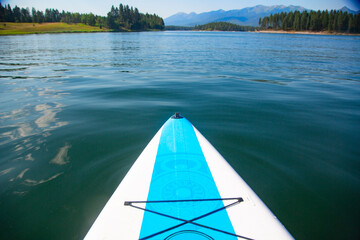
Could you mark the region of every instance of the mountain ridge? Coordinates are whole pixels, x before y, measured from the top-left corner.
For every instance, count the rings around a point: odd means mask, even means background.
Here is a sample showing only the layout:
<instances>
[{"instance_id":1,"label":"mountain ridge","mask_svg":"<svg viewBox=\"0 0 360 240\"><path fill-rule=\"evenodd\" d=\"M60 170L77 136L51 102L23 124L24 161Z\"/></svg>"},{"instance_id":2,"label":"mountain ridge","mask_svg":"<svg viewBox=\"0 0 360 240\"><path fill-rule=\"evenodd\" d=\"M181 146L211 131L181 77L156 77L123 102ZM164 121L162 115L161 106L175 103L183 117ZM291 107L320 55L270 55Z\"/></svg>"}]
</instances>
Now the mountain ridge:
<instances>
[{"instance_id":1,"label":"mountain ridge","mask_svg":"<svg viewBox=\"0 0 360 240\"><path fill-rule=\"evenodd\" d=\"M356 14L360 13L360 9L359 11L355 11L350 9L346 6L342 7L341 9L338 9L344 12L353 13L351 14Z\"/></svg>"},{"instance_id":2,"label":"mountain ridge","mask_svg":"<svg viewBox=\"0 0 360 240\"><path fill-rule=\"evenodd\" d=\"M208 12L198 13L193 12L189 13L180 12L173 15L169 17L164 19L165 25L168 26L172 25L175 26L179 26L194 27L195 25L199 25L206 24L212 22L219 22L221 21L228 22L240 25L254 26L258 26L259 19L269 15L282 12L299 11L301 12L305 10L310 11L310 9L307 9L301 6L287 5L274 5L270 6L260 5L255 5L257 6L239 9L227 10L220 9L218 10ZM354 11L344 6L341 10L350 13L359 13L360 11Z\"/></svg>"}]
</instances>

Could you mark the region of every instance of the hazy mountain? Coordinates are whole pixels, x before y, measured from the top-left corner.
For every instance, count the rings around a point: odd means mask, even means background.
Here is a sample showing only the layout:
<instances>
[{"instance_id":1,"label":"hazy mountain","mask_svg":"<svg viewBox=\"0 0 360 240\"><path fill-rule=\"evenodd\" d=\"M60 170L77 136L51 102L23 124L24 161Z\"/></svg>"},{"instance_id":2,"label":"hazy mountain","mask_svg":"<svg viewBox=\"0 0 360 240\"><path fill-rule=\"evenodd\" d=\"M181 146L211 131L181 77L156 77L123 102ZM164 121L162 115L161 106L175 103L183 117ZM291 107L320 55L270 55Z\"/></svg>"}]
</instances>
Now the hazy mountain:
<instances>
[{"instance_id":1,"label":"hazy mountain","mask_svg":"<svg viewBox=\"0 0 360 240\"><path fill-rule=\"evenodd\" d=\"M228 11L220 10L208 12L197 14L193 12L188 14L184 13L178 13L169 17L164 19L165 25L186 26L192 26L204 24L212 22L217 22L222 21L229 22L241 25L258 26L258 22L260 17L262 18L271 14L283 12L288 12L297 10L300 11L308 10L303 7L290 5L291 6L278 5L270 6L256 5L258 6L245 8L237 10L232 10ZM344 6L341 10L352 14L358 13Z\"/></svg>"},{"instance_id":2,"label":"hazy mountain","mask_svg":"<svg viewBox=\"0 0 360 240\"><path fill-rule=\"evenodd\" d=\"M352 10L345 6L339 10L343 11L341 12L345 12L355 14L360 13L360 11L356 11Z\"/></svg>"},{"instance_id":3,"label":"hazy mountain","mask_svg":"<svg viewBox=\"0 0 360 240\"><path fill-rule=\"evenodd\" d=\"M260 17L268 16L268 15L276 13L294 11L296 10L301 11L307 10L300 6L288 6L280 5L270 6L256 5L258 6L245 8L237 10L231 10L227 11L221 10L214 11L197 14L193 12L188 14L184 13L178 13L169 17L164 19L165 25L186 26L192 26L214 22L224 21L242 25L258 26L258 22Z\"/></svg>"}]
</instances>

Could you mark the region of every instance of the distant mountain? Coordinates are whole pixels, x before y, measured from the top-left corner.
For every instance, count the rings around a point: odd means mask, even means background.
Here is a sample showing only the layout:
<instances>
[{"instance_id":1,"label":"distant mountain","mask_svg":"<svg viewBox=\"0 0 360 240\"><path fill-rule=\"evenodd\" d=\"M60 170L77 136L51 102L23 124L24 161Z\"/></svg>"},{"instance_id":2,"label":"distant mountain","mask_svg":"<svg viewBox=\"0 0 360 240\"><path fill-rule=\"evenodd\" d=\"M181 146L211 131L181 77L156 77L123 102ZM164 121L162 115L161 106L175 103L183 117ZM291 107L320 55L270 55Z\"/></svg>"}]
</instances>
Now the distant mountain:
<instances>
[{"instance_id":1,"label":"distant mountain","mask_svg":"<svg viewBox=\"0 0 360 240\"><path fill-rule=\"evenodd\" d=\"M214 11L197 14L193 12L189 14L183 13L178 13L169 17L164 19L165 25L186 26L192 26L204 24L212 22L228 22L241 25L258 26L258 22L260 17L268 16L275 13L295 11L302 11L307 10L300 6L291 6L278 5L270 6L256 5L258 6L245 8L237 10L231 10L227 11L221 10Z\"/></svg>"},{"instance_id":2,"label":"distant mountain","mask_svg":"<svg viewBox=\"0 0 360 240\"><path fill-rule=\"evenodd\" d=\"M339 10L343 11L341 12L345 12L355 14L360 13L360 11L356 11L352 10L345 6Z\"/></svg>"},{"instance_id":3,"label":"distant mountain","mask_svg":"<svg viewBox=\"0 0 360 240\"><path fill-rule=\"evenodd\" d=\"M169 17L164 20L166 26L174 25L175 26L183 26L192 27L196 25L200 25L209 23L214 22L228 22L240 25L254 26L258 26L258 22L260 17L262 18L271 14L283 12L288 12L297 10L301 12L305 10L310 10L303 7L290 5L291 6L278 5L270 6L256 5L258 6L245 8L237 10L231 10L227 11L221 10L214 11L197 14L193 12L188 14L184 13L178 13ZM360 11L355 11L348 8L345 6L339 10L350 13L355 14L360 13Z\"/></svg>"}]
</instances>

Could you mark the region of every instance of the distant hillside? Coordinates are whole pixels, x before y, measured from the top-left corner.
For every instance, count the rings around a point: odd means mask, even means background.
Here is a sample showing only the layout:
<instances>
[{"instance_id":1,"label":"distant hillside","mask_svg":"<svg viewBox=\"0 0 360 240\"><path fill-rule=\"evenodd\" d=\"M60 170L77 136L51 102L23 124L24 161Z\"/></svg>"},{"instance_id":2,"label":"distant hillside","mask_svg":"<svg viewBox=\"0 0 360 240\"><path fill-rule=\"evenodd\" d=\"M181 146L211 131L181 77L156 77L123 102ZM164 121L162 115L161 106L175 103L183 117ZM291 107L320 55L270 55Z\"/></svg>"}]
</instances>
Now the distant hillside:
<instances>
[{"instance_id":1,"label":"distant hillside","mask_svg":"<svg viewBox=\"0 0 360 240\"><path fill-rule=\"evenodd\" d=\"M191 26L206 24L212 22L228 22L241 25L258 26L259 19L272 14L283 12L297 11L302 11L307 10L300 6L288 6L280 5L270 6L256 5L258 6L245 8L237 10L230 10L228 11L220 10L202 13L198 14L194 13L185 14L187 13L178 13L169 17L164 19L165 25L184 26Z\"/></svg>"},{"instance_id":2,"label":"distant hillside","mask_svg":"<svg viewBox=\"0 0 360 240\"><path fill-rule=\"evenodd\" d=\"M241 26L239 25L226 22L212 22L214 23L210 23L203 25L198 25L193 28L194 30L203 31L255 31L256 27L248 26Z\"/></svg>"}]
</instances>

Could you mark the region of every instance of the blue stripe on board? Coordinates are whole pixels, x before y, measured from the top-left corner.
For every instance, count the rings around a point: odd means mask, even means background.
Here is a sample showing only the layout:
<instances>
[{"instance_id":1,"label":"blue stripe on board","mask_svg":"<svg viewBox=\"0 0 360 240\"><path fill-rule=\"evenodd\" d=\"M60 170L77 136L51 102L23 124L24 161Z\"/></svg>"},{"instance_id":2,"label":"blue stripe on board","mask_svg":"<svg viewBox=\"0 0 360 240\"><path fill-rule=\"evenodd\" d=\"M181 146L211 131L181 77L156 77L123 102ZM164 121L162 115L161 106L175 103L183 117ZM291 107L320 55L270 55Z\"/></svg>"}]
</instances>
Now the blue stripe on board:
<instances>
[{"instance_id":1,"label":"blue stripe on board","mask_svg":"<svg viewBox=\"0 0 360 240\"><path fill-rule=\"evenodd\" d=\"M155 163L154 167L147 201L162 200L206 199L221 198L199 143L192 125L187 119L183 118L181 119L170 119L165 123L162 131ZM182 219L189 220L207 213L224 206L222 201L214 201L210 202L146 203L146 209L177 217ZM188 223L180 227L155 236L148 239L167 239L171 240L182 239L194 240L209 239L234 240L236 237L212 230L197 226ZM181 221L172 219L149 212L145 211L140 234L140 239L182 223ZM195 222L208 226L235 234L226 210L223 210Z\"/></svg>"}]
</instances>

